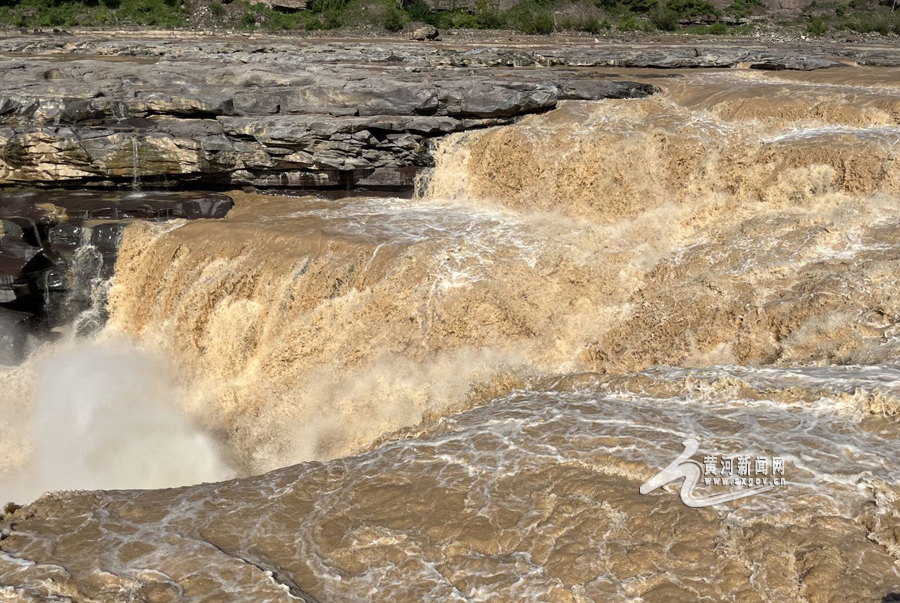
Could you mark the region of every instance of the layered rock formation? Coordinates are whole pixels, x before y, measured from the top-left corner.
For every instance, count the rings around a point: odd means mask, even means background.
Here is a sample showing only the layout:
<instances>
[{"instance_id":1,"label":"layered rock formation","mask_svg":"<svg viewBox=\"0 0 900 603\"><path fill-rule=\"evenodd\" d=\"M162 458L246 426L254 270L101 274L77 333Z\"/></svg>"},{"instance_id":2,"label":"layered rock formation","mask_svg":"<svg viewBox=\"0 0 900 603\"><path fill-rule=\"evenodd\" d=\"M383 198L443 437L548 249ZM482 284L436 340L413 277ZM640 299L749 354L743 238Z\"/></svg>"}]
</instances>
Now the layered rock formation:
<instances>
[{"instance_id":1,"label":"layered rock formation","mask_svg":"<svg viewBox=\"0 0 900 603\"><path fill-rule=\"evenodd\" d=\"M223 218L234 205L230 198L220 194L88 193L67 192L37 193L11 191L0 194L0 327L0 364L9 364L19 360L24 354L25 336L30 326L53 327L72 322L88 309L96 308L96 316L89 316L87 322L75 327L83 329L96 329L105 318L105 296L102 289L113 273L123 231L128 224L138 219L156 221L174 219Z\"/></svg>"},{"instance_id":2,"label":"layered rock formation","mask_svg":"<svg viewBox=\"0 0 900 603\"><path fill-rule=\"evenodd\" d=\"M510 123L521 115L553 109L559 101L643 97L654 93L654 85L623 81L613 73L584 67L732 67L743 65L765 69L815 69L842 65L844 49L758 49L721 45L713 47L672 47L570 46L534 49L427 46L393 43L370 45L356 43L304 45L279 42L92 39L61 37L15 37L0 41L0 52L10 53L0 64L6 86L0 98L0 183L108 187L124 184L137 177L151 180L155 186L197 185L281 187L409 187L418 169L432 165L430 142L446 134ZM884 50L872 50L854 58L861 63L896 63L900 54Z\"/></svg>"},{"instance_id":3,"label":"layered rock formation","mask_svg":"<svg viewBox=\"0 0 900 603\"><path fill-rule=\"evenodd\" d=\"M235 48L221 47L212 51L164 48L164 55L154 62L134 61L75 60L63 63L32 58L7 58L0 67L8 84L0 102L0 183L112 186L140 177L162 186L189 183L291 187L354 186L410 186L417 168L430 165L429 140L450 133L507 123L520 115L553 109L559 100L637 97L652 94L654 86L580 75L572 72L476 73L437 70L434 66L409 69L386 59L378 69L348 62L339 55L330 61L313 61L302 52L251 47ZM93 52L123 55L127 49L97 46ZM38 47L15 46L9 40L6 47L33 52ZM239 57L245 53L270 59L246 61Z\"/></svg>"}]
</instances>

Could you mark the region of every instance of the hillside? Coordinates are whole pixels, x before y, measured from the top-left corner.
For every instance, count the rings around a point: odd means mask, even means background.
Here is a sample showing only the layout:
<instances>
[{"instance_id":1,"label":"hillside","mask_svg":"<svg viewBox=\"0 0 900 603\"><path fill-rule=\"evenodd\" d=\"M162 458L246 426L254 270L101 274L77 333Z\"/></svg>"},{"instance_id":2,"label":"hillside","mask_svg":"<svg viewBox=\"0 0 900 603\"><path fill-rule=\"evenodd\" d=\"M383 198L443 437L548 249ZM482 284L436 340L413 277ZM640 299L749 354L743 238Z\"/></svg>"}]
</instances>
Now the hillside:
<instances>
[{"instance_id":1,"label":"hillside","mask_svg":"<svg viewBox=\"0 0 900 603\"><path fill-rule=\"evenodd\" d=\"M772 36L837 37L848 42L859 36L896 36L900 31L900 12L889 2L874 0L852 0L848 3L797 0L563 0L417 0L400 5L394 0L266 0L255 4L247 0L1 0L0 5L0 26L24 28L114 28L148 27L166 29L223 30L312 33L339 31L361 35L395 35L416 29L432 38L439 33L420 27L427 24L444 34L449 32L485 30L544 35L562 33L603 37L629 37L660 33L704 35Z\"/></svg>"}]
</instances>

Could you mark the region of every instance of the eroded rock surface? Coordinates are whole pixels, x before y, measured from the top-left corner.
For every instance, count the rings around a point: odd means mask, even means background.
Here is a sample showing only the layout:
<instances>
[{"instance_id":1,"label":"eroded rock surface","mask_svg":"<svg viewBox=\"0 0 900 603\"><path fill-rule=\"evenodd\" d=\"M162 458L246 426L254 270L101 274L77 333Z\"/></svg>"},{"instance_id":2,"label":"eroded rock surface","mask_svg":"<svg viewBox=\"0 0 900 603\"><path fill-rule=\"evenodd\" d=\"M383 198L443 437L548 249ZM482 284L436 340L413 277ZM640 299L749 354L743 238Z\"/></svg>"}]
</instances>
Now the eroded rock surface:
<instances>
[{"instance_id":1,"label":"eroded rock surface","mask_svg":"<svg viewBox=\"0 0 900 603\"><path fill-rule=\"evenodd\" d=\"M126 226L136 220L164 221L174 219L222 219L234 205L230 197L213 193L133 193L56 191L52 193L28 191L0 191L0 309L15 310L53 326L67 323L92 306L96 306L101 320L105 315L105 298L96 299L97 289L112 277L123 232ZM0 353L10 358L21 358L21 337L0 338ZM22 321L16 320L15 333L20 333Z\"/></svg>"},{"instance_id":2,"label":"eroded rock surface","mask_svg":"<svg viewBox=\"0 0 900 603\"><path fill-rule=\"evenodd\" d=\"M536 59L509 62L503 52L477 60L470 70L422 47L399 45L383 48L352 45L344 52L341 47L237 44L142 45L99 41L58 45L46 39L8 39L0 42L0 49L15 53L0 63L7 85L0 99L0 183L112 186L138 176L161 186L191 183L293 187L351 186L411 186L416 169L431 165L429 141L449 133L508 123L520 115L551 110L561 98L589 100L648 96L655 87L564 70L514 71L490 68L539 63ZM57 61L56 52L75 53L66 61Z\"/></svg>"},{"instance_id":3,"label":"eroded rock surface","mask_svg":"<svg viewBox=\"0 0 900 603\"><path fill-rule=\"evenodd\" d=\"M510 123L519 116L554 109L559 101L647 97L656 89L652 84L623 81L620 76L586 68L614 67L812 69L836 67L849 61L843 48L764 49L731 45L626 47L607 45L574 45L542 48L494 47L461 47L399 43L288 43L284 41L82 38L64 37L11 37L0 41L0 69L6 85L0 97L0 183L110 187L140 176L161 187L187 183L229 186L291 187L410 186L418 169L432 165L430 142L446 134ZM857 52L852 58L859 63L891 64L900 54L886 49Z\"/></svg>"}]
</instances>

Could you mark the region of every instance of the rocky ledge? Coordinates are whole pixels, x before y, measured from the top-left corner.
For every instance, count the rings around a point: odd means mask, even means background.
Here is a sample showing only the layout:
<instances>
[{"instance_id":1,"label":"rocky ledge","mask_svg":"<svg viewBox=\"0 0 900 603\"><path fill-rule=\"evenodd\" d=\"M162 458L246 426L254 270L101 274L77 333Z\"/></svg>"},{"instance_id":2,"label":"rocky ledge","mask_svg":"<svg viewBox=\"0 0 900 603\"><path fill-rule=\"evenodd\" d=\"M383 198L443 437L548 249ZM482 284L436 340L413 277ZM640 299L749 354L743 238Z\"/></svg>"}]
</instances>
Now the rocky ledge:
<instances>
[{"instance_id":1,"label":"rocky ledge","mask_svg":"<svg viewBox=\"0 0 900 603\"><path fill-rule=\"evenodd\" d=\"M393 42L301 42L283 39L160 39L135 35L129 38L111 36L31 35L0 38L0 71L5 85L0 93L0 185L118 187L143 179L158 187L192 186L325 187L409 187L419 169L431 165L430 146L434 139L450 133L509 123L521 115L553 109L559 101L644 97L657 91L651 84L630 82L597 67L744 67L772 69L813 69L842 65L840 50L752 49L733 46L649 46L629 48L592 44L551 47L461 47ZM885 50L855 55L855 61L889 63L897 57Z\"/></svg>"},{"instance_id":2,"label":"rocky ledge","mask_svg":"<svg viewBox=\"0 0 900 603\"><path fill-rule=\"evenodd\" d=\"M35 192L9 190L0 192L0 365L15 364L24 357L28 332L47 334L49 329L69 324L82 333L95 329L105 321L105 287L113 273L124 228L135 220L162 221L172 219L222 219L235 204L229 196L212 193L174 193L45 191Z\"/></svg>"},{"instance_id":3,"label":"rocky ledge","mask_svg":"<svg viewBox=\"0 0 900 603\"><path fill-rule=\"evenodd\" d=\"M520 115L553 109L560 100L640 97L654 93L654 86L565 71L551 70L449 69L352 63L336 55L334 62L309 60L299 48L273 54L273 61L236 61L237 51L253 54L260 49L220 47L212 52L191 52L179 45L164 47L171 51L146 61L133 46L87 46L101 56L61 59L52 53L36 54L42 46L9 46L18 53L0 60L4 89L0 96L0 184L110 187L151 179L154 186L228 186L297 187L410 186L417 170L431 164L429 141L450 133L508 123Z\"/></svg>"}]
</instances>

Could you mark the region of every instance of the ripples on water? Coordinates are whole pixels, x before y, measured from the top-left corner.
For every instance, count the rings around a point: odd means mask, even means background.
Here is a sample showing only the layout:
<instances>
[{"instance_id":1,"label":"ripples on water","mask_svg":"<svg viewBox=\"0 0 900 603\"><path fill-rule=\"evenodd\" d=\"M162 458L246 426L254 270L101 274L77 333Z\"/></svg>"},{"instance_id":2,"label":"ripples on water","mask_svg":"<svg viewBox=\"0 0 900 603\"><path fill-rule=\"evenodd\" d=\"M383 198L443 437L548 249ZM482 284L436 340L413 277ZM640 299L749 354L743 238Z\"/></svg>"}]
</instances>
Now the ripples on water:
<instances>
[{"instance_id":1,"label":"ripples on water","mask_svg":"<svg viewBox=\"0 0 900 603\"><path fill-rule=\"evenodd\" d=\"M11 553L0 557L0 576L83 584L86 591L215 597L237 592L252 600L843 601L876 600L900 589L898 402L896 263L900 230L896 91L883 87L736 72L694 74L664 82L661 98L570 104L511 126L452 136L436 151L437 165L415 199L295 199L236 194L237 206L224 221L131 226L126 232L109 297L109 325L87 345L92 355L43 348L22 366L0 375L0 406L10 419L0 452L18 480L32 478L45 450L46 418L87 426L78 442L54 437L55 456L89 468L109 454L83 442L133 428L143 437L104 482L74 472L36 488L167 486L275 469L264 475L180 490L51 496L36 504L36 513L104 511L57 536L49 523L9 537L2 549L33 560L53 546L53 564L23 567ZM688 509L673 485L642 497L638 486L676 458L691 436L701 444L697 454L784 457L787 485L715 508ZM126 469L142 449L166 451L133 475ZM141 385L150 366L164 373L165 389ZM93 578L87 560L116 571ZM111 348L124 334L138 351ZM85 399L87 388L110 395Z\"/></svg>"}]
</instances>

